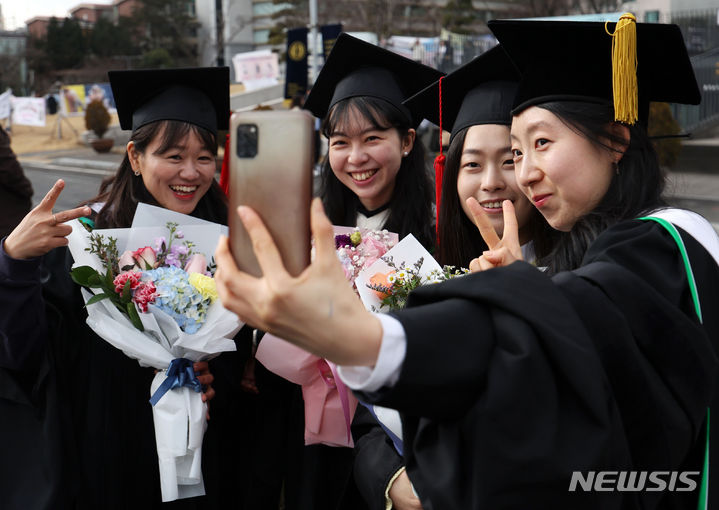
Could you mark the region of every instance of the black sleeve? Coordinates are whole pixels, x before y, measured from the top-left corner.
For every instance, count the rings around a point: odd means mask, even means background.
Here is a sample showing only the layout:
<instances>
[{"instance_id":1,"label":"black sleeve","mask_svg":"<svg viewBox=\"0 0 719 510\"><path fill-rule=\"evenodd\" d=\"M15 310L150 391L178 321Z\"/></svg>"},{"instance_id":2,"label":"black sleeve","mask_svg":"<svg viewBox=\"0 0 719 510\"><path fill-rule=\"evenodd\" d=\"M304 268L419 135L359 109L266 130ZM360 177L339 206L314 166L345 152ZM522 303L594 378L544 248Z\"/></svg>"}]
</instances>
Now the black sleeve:
<instances>
[{"instance_id":1,"label":"black sleeve","mask_svg":"<svg viewBox=\"0 0 719 510\"><path fill-rule=\"evenodd\" d=\"M352 434L355 444L354 476L357 487L369 506L369 510L385 510L385 491L390 480L403 465L403 460L393 445L390 439L370 412L360 402L356 409L352 424Z\"/></svg>"},{"instance_id":2,"label":"black sleeve","mask_svg":"<svg viewBox=\"0 0 719 510\"><path fill-rule=\"evenodd\" d=\"M22 168L10 146L10 140L6 132L0 126L0 188L1 188L19 198L27 200L28 205L33 192L32 185L25 175Z\"/></svg>"},{"instance_id":3,"label":"black sleeve","mask_svg":"<svg viewBox=\"0 0 719 510\"><path fill-rule=\"evenodd\" d=\"M407 354L396 386L360 396L368 401L402 410L407 468L426 509L479 508L608 508L632 505L651 507L672 498L696 501L696 493L628 492L587 493L567 491L572 473L602 470L700 470L697 455L707 407L714 396L718 370L713 344L719 343L715 322L699 324L688 297L686 273L674 241L658 224L634 221L610 229L597 239L579 270L549 278L523 262L419 289L410 296L410 308L396 313L407 335ZM719 288L717 265L703 248L689 239L687 245L700 288ZM704 308L711 310L719 306L716 296L705 292Z\"/></svg>"}]
</instances>

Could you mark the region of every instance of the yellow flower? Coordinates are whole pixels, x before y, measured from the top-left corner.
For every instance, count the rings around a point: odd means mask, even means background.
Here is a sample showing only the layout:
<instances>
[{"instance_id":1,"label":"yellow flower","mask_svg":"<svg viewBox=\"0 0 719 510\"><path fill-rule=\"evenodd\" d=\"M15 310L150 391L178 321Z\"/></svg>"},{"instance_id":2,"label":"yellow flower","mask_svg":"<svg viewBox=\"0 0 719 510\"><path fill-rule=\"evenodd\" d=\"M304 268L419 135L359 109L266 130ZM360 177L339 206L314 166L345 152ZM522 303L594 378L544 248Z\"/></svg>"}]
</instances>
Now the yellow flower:
<instances>
[{"instance_id":1,"label":"yellow flower","mask_svg":"<svg viewBox=\"0 0 719 510\"><path fill-rule=\"evenodd\" d=\"M200 273L191 273L189 276L189 282L203 297L204 300L209 298L212 303L218 298L215 282L213 278Z\"/></svg>"}]
</instances>

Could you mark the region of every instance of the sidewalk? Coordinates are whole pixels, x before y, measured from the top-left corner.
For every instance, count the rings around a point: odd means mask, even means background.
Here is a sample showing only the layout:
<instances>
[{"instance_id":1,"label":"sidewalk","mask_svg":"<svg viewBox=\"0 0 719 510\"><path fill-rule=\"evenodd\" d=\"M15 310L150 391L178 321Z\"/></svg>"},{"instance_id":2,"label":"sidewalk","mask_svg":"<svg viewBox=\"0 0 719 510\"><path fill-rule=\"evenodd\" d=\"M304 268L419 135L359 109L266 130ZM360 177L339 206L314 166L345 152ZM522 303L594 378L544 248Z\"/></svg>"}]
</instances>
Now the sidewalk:
<instances>
[{"instance_id":1,"label":"sidewalk","mask_svg":"<svg viewBox=\"0 0 719 510\"><path fill-rule=\"evenodd\" d=\"M101 154L88 147L79 146L75 148L29 153L18 155L18 159L22 165L27 165L49 171L80 173L100 175L110 175L115 173L125 155L125 147L114 147L110 152Z\"/></svg>"}]
</instances>

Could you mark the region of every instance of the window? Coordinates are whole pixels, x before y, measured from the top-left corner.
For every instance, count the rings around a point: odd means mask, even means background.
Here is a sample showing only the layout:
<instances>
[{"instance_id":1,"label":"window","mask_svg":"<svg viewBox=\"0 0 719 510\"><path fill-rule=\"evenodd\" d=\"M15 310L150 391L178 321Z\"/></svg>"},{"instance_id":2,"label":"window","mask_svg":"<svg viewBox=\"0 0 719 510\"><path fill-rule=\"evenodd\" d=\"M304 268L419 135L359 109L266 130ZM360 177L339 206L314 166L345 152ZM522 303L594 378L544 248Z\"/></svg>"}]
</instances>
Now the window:
<instances>
[{"instance_id":1,"label":"window","mask_svg":"<svg viewBox=\"0 0 719 510\"><path fill-rule=\"evenodd\" d=\"M253 4L253 17L259 17L270 16L275 13L285 9L291 8L293 4L285 3L281 3L275 4L270 1L266 1L262 2L258 2Z\"/></svg>"},{"instance_id":2,"label":"window","mask_svg":"<svg viewBox=\"0 0 719 510\"><path fill-rule=\"evenodd\" d=\"M659 11L654 10L656 11L649 11L645 12L645 22L650 23L658 23L659 21Z\"/></svg>"},{"instance_id":3,"label":"window","mask_svg":"<svg viewBox=\"0 0 719 510\"><path fill-rule=\"evenodd\" d=\"M260 30L255 30L253 34L253 40L254 44L267 44L269 41L270 29L262 29Z\"/></svg>"}]
</instances>

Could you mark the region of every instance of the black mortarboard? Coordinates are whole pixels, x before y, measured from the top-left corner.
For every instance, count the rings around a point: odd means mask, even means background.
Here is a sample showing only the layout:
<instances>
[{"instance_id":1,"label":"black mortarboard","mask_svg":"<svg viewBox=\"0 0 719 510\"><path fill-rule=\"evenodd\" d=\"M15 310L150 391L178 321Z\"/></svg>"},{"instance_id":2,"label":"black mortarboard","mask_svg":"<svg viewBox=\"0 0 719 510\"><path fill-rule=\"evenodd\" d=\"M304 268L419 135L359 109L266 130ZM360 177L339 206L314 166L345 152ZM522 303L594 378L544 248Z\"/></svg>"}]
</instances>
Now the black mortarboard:
<instances>
[{"instance_id":1,"label":"black mortarboard","mask_svg":"<svg viewBox=\"0 0 719 510\"><path fill-rule=\"evenodd\" d=\"M187 122L202 127L215 134L220 130L228 129L230 105L229 100L229 67L195 68L108 71L121 128L127 130L134 130L146 124L161 120L175 120Z\"/></svg>"},{"instance_id":2,"label":"black mortarboard","mask_svg":"<svg viewBox=\"0 0 719 510\"><path fill-rule=\"evenodd\" d=\"M405 101L405 105L413 111L437 125L441 122L443 129L451 132L452 137L461 130L469 126L480 124L492 124L511 125L511 111L520 75L500 45L496 46L462 66L441 79L441 99L440 95L440 81L436 82ZM440 120L440 100L442 107Z\"/></svg>"},{"instance_id":3,"label":"black mortarboard","mask_svg":"<svg viewBox=\"0 0 719 510\"><path fill-rule=\"evenodd\" d=\"M332 107L341 100L359 96L368 96L382 99L390 103L407 116L416 126L419 122L402 103L405 99L438 79L443 73L397 54L343 33L337 39L303 106L317 117L324 118Z\"/></svg>"},{"instance_id":4,"label":"black mortarboard","mask_svg":"<svg viewBox=\"0 0 719 510\"><path fill-rule=\"evenodd\" d=\"M562 21L502 20L491 21L487 24L522 74L513 114L533 105L555 100L614 101L616 119L633 124L638 113L638 120L646 126L650 101L699 104L701 96L679 27L675 25L640 23L634 24L632 14L624 14L618 23ZM636 115L624 116L624 104L634 102ZM636 35L634 39L632 24L636 26Z\"/></svg>"}]
</instances>

